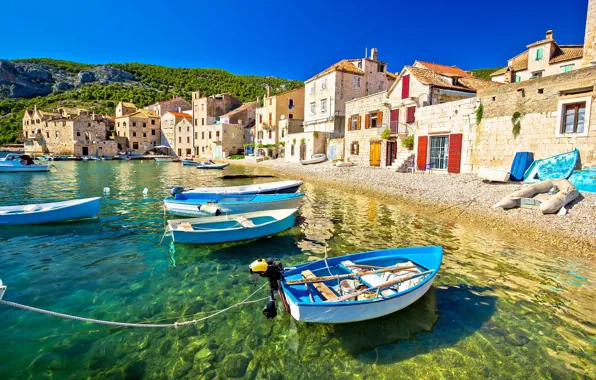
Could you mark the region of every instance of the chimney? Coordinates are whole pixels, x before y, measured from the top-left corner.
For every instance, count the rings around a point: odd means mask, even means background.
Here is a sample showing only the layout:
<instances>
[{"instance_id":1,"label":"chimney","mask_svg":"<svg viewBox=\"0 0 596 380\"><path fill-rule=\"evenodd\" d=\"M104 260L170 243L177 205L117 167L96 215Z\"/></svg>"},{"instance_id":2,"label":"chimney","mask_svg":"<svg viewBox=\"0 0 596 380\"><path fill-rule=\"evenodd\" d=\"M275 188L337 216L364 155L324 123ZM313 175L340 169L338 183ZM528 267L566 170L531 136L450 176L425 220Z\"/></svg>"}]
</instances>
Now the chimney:
<instances>
[{"instance_id":1,"label":"chimney","mask_svg":"<svg viewBox=\"0 0 596 380\"><path fill-rule=\"evenodd\" d=\"M512 68L510 66L506 72L505 71L504 78L504 83L508 84L509 83L513 83L515 82L514 77L514 72Z\"/></svg>"},{"instance_id":2,"label":"chimney","mask_svg":"<svg viewBox=\"0 0 596 380\"><path fill-rule=\"evenodd\" d=\"M553 40L553 34L554 34L553 30L548 30L546 33L546 39L549 40Z\"/></svg>"},{"instance_id":3,"label":"chimney","mask_svg":"<svg viewBox=\"0 0 596 380\"><path fill-rule=\"evenodd\" d=\"M270 88L268 85L267 90L267 97L270 97Z\"/></svg>"},{"instance_id":4,"label":"chimney","mask_svg":"<svg viewBox=\"0 0 596 380\"><path fill-rule=\"evenodd\" d=\"M180 105L178 108L178 112L181 113L182 113L182 109Z\"/></svg>"},{"instance_id":5,"label":"chimney","mask_svg":"<svg viewBox=\"0 0 596 380\"><path fill-rule=\"evenodd\" d=\"M371 50L371 54L370 59L374 61L378 61L378 49L376 48L372 48Z\"/></svg>"}]
</instances>

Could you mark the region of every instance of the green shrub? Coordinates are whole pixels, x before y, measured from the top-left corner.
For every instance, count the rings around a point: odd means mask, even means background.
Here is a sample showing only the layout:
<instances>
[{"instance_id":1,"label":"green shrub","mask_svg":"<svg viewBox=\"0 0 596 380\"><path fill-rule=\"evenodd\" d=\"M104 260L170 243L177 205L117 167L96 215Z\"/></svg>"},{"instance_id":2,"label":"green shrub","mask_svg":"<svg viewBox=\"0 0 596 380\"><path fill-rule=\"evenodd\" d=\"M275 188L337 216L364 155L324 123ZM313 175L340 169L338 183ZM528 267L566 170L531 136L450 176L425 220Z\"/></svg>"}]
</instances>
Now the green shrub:
<instances>
[{"instance_id":1,"label":"green shrub","mask_svg":"<svg viewBox=\"0 0 596 380\"><path fill-rule=\"evenodd\" d=\"M383 130L381 137L386 140L389 139L391 133L390 129L386 128L388 129Z\"/></svg>"},{"instance_id":2,"label":"green shrub","mask_svg":"<svg viewBox=\"0 0 596 380\"><path fill-rule=\"evenodd\" d=\"M476 110L476 123L477 125L481 123L483 116L483 107L482 103L481 103Z\"/></svg>"},{"instance_id":3,"label":"green shrub","mask_svg":"<svg viewBox=\"0 0 596 380\"><path fill-rule=\"evenodd\" d=\"M517 138L521 130L521 118L524 116L519 112L515 112L512 117L512 122L513 128L512 126L512 131L514 138Z\"/></svg>"},{"instance_id":4,"label":"green shrub","mask_svg":"<svg viewBox=\"0 0 596 380\"><path fill-rule=\"evenodd\" d=\"M243 155L233 155L228 158L231 160L240 160L245 158L245 156Z\"/></svg>"},{"instance_id":5,"label":"green shrub","mask_svg":"<svg viewBox=\"0 0 596 380\"><path fill-rule=\"evenodd\" d=\"M411 135L409 136L408 136L403 139L402 138L401 145L404 147L409 149L413 148L414 144L414 137L415 136Z\"/></svg>"}]
</instances>

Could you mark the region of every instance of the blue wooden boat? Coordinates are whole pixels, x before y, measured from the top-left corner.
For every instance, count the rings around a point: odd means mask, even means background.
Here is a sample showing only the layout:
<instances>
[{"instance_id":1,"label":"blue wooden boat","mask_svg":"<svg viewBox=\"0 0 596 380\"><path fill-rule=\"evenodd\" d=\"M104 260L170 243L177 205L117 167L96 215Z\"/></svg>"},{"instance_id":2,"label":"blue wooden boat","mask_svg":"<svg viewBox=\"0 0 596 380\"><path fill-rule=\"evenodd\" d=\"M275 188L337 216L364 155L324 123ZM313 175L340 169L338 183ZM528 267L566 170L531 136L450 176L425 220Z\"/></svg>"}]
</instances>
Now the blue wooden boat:
<instances>
[{"instance_id":1,"label":"blue wooden boat","mask_svg":"<svg viewBox=\"0 0 596 380\"><path fill-rule=\"evenodd\" d=\"M196 166L200 163L192 160L183 159L185 160L182 160L182 165L187 166Z\"/></svg>"},{"instance_id":2,"label":"blue wooden boat","mask_svg":"<svg viewBox=\"0 0 596 380\"><path fill-rule=\"evenodd\" d=\"M516 152L511 168L510 173L510 179L516 181L522 181L525 172L533 162L533 152Z\"/></svg>"},{"instance_id":3,"label":"blue wooden boat","mask_svg":"<svg viewBox=\"0 0 596 380\"><path fill-rule=\"evenodd\" d=\"M592 168L587 168L580 171L575 172L570 176L569 181L581 192L587 192L596 193L596 167Z\"/></svg>"},{"instance_id":4,"label":"blue wooden boat","mask_svg":"<svg viewBox=\"0 0 596 380\"><path fill-rule=\"evenodd\" d=\"M69 201L39 204L34 204L14 206L6 206L0 207L0 225L14 225L37 224L59 222L77 219L89 218L93 217L99 213L101 198L97 197Z\"/></svg>"},{"instance_id":5,"label":"blue wooden boat","mask_svg":"<svg viewBox=\"0 0 596 380\"><path fill-rule=\"evenodd\" d=\"M196 165L197 169L223 169L229 166L229 163L217 164L218 163L208 162L202 162L198 164L200 165Z\"/></svg>"},{"instance_id":6,"label":"blue wooden boat","mask_svg":"<svg viewBox=\"0 0 596 380\"><path fill-rule=\"evenodd\" d=\"M284 269L282 265L270 259L266 261L260 260L250 265L251 272L269 278L272 291L279 289L283 300L292 316L299 321L321 323L349 323L377 318L400 310L415 302L425 294L431 286L441 266L443 249L436 246L381 250L348 255L307 263ZM271 299L263 312L268 318L276 315L271 303L275 301Z\"/></svg>"},{"instance_id":7,"label":"blue wooden boat","mask_svg":"<svg viewBox=\"0 0 596 380\"><path fill-rule=\"evenodd\" d=\"M187 193L219 194L235 195L248 194L272 194L295 193L302 184L302 181L296 180L291 180L287 181L282 181L266 183L236 186L214 187L183 189L183 187L175 187L171 190L171 194L174 195L180 193L189 194Z\"/></svg>"},{"instance_id":8,"label":"blue wooden boat","mask_svg":"<svg viewBox=\"0 0 596 380\"><path fill-rule=\"evenodd\" d=\"M200 193L180 193L172 197L165 197L164 204L168 212L175 215L190 217L210 216L224 214L240 214L250 212L283 209L291 209L298 208L301 200L304 196L304 193L284 194L276 194L258 195L254 194L242 195L208 194Z\"/></svg>"},{"instance_id":9,"label":"blue wooden boat","mask_svg":"<svg viewBox=\"0 0 596 380\"><path fill-rule=\"evenodd\" d=\"M541 181L559 179L566 179L570 177L574 170L579 158L579 152L576 148L575 150L543 159L535 160L526 171L524 174L524 182L529 183L533 183Z\"/></svg>"},{"instance_id":10,"label":"blue wooden boat","mask_svg":"<svg viewBox=\"0 0 596 380\"><path fill-rule=\"evenodd\" d=\"M276 234L285 230L289 229L294 226L296 209L283 209L285 210L262 211L242 214L219 216L204 218L173 220L168 221L168 230L171 234L172 240L176 243L191 244L208 244L221 243L254 239Z\"/></svg>"}]
</instances>

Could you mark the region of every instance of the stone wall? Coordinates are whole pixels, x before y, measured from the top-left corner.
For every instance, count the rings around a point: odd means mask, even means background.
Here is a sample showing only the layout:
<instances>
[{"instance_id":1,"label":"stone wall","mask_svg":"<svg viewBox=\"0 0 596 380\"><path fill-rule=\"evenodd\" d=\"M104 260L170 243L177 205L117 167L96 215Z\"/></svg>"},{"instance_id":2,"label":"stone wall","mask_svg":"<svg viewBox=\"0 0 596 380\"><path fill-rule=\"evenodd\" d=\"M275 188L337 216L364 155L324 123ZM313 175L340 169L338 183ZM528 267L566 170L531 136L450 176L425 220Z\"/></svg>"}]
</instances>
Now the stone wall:
<instances>
[{"instance_id":1,"label":"stone wall","mask_svg":"<svg viewBox=\"0 0 596 380\"><path fill-rule=\"evenodd\" d=\"M585 67L592 65L596 62L596 0L589 0L588 5L585 34L583 59L582 66Z\"/></svg>"},{"instance_id":2,"label":"stone wall","mask_svg":"<svg viewBox=\"0 0 596 380\"><path fill-rule=\"evenodd\" d=\"M344 159L345 149L345 138L334 138L327 141L327 156L329 160Z\"/></svg>"},{"instance_id":3,"label":"stone wall","mask_svg":"<svg viewBox=\"0 0 596 380\"><path fill-rule=\"evenodd\" d=\"M320 132L305 132L301 133L289 134L287 142L285 146L285 154L284 158L285 162L300 162L300 153L301 145L303 145L302 149L305 149L305 159L309 159L313 154L322 153L326 153L327 134ZM292 145L293 147L293 153L292 150Z\"/></svg>"},{"instance_id":4,"label":"stone wall","mask_svg":"<svg viewBox=\"0 0 596 380\"><path fill-rule=\"evenodd\" d=\"M181 118L175 126L175 150L177 155L181 157L192 156L194 152L193 153L194 141L193 130L190 118Z\"/></svg>"}]
</instances>

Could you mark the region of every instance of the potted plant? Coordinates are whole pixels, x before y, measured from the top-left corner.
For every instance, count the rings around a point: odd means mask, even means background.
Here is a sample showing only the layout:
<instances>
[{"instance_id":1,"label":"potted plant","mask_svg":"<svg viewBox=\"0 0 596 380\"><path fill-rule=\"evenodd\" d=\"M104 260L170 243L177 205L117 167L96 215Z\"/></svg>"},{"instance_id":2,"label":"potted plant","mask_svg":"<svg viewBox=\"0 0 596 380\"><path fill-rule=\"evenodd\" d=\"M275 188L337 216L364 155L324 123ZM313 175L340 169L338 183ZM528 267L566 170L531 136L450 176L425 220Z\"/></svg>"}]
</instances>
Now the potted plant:
<instances>
[{"instance_id":1,"label":"potted plant","mask_svg":"<svg viewBox=\"0 0 596 380\"><path fill-rule=\"evenodd\" d=\"M408 149L408 150L412 150L414 145L414 137L415 136L411 135L406 137L401 141L402 146Z\"/></svg>"}]
</instances>

